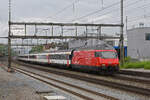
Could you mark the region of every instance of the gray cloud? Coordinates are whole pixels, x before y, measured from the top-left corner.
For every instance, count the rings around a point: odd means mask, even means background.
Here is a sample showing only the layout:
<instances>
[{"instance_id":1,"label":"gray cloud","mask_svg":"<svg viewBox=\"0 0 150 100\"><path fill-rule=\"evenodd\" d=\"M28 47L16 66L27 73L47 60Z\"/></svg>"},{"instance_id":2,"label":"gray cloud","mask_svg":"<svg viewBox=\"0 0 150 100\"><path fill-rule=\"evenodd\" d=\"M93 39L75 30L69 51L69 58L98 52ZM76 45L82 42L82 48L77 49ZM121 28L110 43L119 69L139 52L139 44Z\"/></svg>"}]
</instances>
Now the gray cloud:
<instances>
[{"instance_id":1,"label":"gray cloud","mask_svg":"<svg viewBox=\"0 0 150 100\"><path fill-rule=\"evenodd\" d=\"M38 21L65 22L70 22L70 21L79 17L85 15L94 11L102 9L102 7L104 8L116 2L118 2L121 0L103 0L103 6L102 4L102 0L16 0L12 0L12 20L15 21ZM149 25L149 16L148 16L150 13L148 9L150 8L149 3L150 5L150 1L148 0L124 0L125 2L125 6L128 6L124 8L125 14L124 12L125 16L128 16L130 22L129 23L129 27L131 27L134 25L138 25L139 22L144 22L148 27ZM118 5L111 8L106 9L102 11L87 17L85 17L79 20L76 21L81 22L89 22L89 18L92 23L92 18L95 22L96 23L119 23L120 21L119 16L120 18L120 5ZM8 0L1 0L0 7L0 36L7 36L8 30L8 24L7 26L8 20ZM74 5L75 10L74 8L73 10L73 5L69 6L68 8L63 11L60 10L69 5L75 1L77 2ZM133 18L137 16L139 16L139 20L135 20L138 18ZM54 15L59 11L61 11L61 12L57 15ZM141 8L145 6L143 5L148 5L144 8ZM117 10L112 10L114 9L119 9ZM53 17L55 18L50 18ZM107 13L108 11L108 15Z\"/></svg>"}]
</instances>

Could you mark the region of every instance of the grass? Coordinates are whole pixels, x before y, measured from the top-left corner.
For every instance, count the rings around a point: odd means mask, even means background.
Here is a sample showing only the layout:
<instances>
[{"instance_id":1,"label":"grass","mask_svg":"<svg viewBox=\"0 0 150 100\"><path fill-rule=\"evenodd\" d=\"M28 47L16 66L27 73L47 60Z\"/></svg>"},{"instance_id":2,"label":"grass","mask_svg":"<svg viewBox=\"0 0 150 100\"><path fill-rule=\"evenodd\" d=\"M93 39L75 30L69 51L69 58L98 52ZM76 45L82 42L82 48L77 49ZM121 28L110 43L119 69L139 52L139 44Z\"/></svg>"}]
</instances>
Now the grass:
<instances>
[{"instance_id":1,"label":"grass","mask_svg":"<svg viewBox=\"0 0 150 100\"><path fill-rule=\"evenodd\" d=\"M134 68L134 69L139 68L150 69L150 61L138 61L132 62L130 58L129 57L125 59L125 63L124 66L119 66L123 69Z\"/></svg>"}]
</instances>

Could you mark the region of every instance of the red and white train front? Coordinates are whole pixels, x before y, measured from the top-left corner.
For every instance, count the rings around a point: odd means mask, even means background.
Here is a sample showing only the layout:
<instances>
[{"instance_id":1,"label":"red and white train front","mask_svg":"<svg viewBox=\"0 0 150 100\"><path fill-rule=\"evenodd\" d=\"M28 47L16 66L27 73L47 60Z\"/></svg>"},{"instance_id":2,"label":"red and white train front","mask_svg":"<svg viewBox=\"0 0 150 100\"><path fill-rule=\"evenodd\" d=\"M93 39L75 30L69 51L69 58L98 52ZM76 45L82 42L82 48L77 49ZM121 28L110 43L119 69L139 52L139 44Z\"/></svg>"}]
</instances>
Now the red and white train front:
<instances>
[{"instance_id":1,"label":"red and white train front","mask_svg":"<svg viewBox=\"0 0 150 100\"><path fill-rule=\"evenodd\" d=\"M119 60L117 54L118 53L114 50L88 50L84 51L86 50L83 50L79 51L74 51L72 59L72 66L83 68L86 68L90 70L101 71L110 72L114 72L119 70Z\"/></svg>"}]
</instances>

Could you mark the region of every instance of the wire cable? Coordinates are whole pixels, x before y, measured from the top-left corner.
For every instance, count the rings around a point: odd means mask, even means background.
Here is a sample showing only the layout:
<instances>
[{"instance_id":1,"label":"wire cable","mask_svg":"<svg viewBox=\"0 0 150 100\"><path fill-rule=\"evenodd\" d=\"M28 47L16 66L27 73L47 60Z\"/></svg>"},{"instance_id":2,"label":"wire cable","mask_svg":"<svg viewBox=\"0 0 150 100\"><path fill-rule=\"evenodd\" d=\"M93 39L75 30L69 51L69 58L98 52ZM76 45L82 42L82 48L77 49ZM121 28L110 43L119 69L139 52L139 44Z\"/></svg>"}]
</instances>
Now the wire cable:
<instances>
[{"instance_id":1,"label":"wire cable","mask_svg":"<svg viewBox=\"0 0 150 100\"><path fill-rule=\"evenodd\" d=\"M54 16L45 17L48 18L55 18L55 17L63 12L69 8L73 6L81 0L75 0L74 2L66 6L59 11L54 14Z\"/></svg>"},{"instance_id":2,"label":"wire cable","mask_svg":"<svg viewBox=\"0 0 150 100\"><path fill-rule=\"evenodd\" d=\"M119 2L117 2L113 4L104 8L105 9L98 10L94 12L88 14L77 18L70 21L74 21L85 18L86 17L91 16L96 13L100 12L107 9L117 5L121 3ZM103 14L102 14L99 16L98 17L106 15L109 13L116 11L114 10L118 10L118 9L114 9L112 10L107 12ZM142 0L138 0L132 3L127 6L123 7L125 8L133 5L141 1Z\"/></svg>"}]
</instances>

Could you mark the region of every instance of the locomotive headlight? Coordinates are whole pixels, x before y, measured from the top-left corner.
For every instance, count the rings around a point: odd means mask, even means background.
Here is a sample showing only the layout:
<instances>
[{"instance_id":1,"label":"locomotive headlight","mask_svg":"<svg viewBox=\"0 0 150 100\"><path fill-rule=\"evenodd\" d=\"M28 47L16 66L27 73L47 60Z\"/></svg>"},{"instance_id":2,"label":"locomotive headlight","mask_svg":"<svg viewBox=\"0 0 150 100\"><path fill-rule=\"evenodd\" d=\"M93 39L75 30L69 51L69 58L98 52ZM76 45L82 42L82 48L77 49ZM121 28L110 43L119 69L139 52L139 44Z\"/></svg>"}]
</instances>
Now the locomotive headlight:
<instances>
[{"instance_id":1,"label":"locomotive headlight","mask_svg":"<svg viewBox=\"0 0 150 100\"><path fill-rule=\"evenodd\" d=\"M118 64L113 65L116 66L118 66Z\"/></svg>"},{"instance_id":2,"label":"locomotive headlight","mask_svg":"<svg viewBox=\"0 0 150 100\"><path fill-rule=\"evenodd\" d=\"M103 67L105 67L105 64L102 64Z\"/></svg>"}]
</instances>

